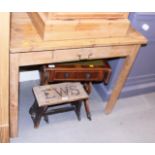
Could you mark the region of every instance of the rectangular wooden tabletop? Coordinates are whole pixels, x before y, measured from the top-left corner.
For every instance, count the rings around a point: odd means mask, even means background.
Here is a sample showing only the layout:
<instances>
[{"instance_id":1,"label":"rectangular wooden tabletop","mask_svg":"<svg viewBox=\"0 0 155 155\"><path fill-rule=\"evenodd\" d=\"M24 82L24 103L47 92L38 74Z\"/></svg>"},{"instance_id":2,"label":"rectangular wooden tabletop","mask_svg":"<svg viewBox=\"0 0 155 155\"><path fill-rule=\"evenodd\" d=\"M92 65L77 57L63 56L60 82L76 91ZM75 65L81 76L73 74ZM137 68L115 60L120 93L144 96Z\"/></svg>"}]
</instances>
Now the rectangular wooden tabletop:
<instances>
[{"instance_id":1,"label":"rectangular wooden tabletop","mask_svg":"<svg viewBox=\"0 0 155 155\"><path fill-rule=\"evenodd\" d=\"M144 37L139 33L133 29L131 27L130 29L126 36L122 37L116 37L92 39L86 39L68 40L48 41L43 41L37 32L27 14L28 13L12 13L11 24L11 41L10 52L12 53L40 51L44 51L60 49L67 49L87 47L107 46L118 45L126 45L141 44L145 44L147 41L145 37Z\"/></svg>"}]
</instances>

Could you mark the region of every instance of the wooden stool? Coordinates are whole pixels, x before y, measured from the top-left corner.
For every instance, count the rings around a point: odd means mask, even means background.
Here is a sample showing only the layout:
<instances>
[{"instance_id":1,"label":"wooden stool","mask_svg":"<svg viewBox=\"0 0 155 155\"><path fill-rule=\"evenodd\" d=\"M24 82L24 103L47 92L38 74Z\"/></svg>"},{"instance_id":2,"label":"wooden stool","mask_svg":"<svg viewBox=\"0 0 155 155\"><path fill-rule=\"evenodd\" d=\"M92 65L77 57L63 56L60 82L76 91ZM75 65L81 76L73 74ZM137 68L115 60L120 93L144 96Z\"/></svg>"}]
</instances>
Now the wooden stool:
<instances>
[{"instance_id":1,"label":"wooden stool","mask_svg":"<svg viewBox=\"0 0 155 155\"><path fill-rule=\"evenodd\" d=\"M34 125L35 128L39 127L40 122L42 117L44 117L44 119L47 123L49 122L48 117L48 115L63 112L74 110L77 116L78 120L82 119L81 118L80 114L80 110L82 102L83 101L85 106L87 117L87 118L91 120L91 116L89 108L88 95L84 89L82 84L78 82L65 82L67 83L63 83L48 85L34 87L33 90L35 97L35 101L31 108L30 108L29 112L33 121ZM62 105L64 104L71 104L70 106L59 108L54 108L53 110L53 107Z\"/></svg>"}]
</instances>

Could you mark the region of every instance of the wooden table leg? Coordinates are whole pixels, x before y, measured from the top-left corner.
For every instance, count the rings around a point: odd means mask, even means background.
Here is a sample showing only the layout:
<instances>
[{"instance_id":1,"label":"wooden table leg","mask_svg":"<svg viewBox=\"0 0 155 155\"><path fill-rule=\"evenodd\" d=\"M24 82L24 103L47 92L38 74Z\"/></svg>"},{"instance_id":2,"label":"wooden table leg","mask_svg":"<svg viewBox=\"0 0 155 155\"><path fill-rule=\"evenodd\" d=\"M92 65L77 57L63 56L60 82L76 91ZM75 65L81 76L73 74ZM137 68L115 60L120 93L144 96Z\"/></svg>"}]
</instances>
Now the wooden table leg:
<instances>
[{"instance_id":1,"label":"wooden table leg","mask_svg":"<svg viewBox=\"0 0 155 155\"><path fill-rule=\"evenodd\" d=\"M10 13L0 13L0 143L4 143L9 142L9 52L10 30Z\"/></svg>"},{"instance_id":2,"label":"wooden table leg","mask_svg":"<svg viewBox=\"0 0 155 155\"><path fill-rule=\"evenodd\" d=\"M125 83L131 68L132 68L132 66L139 50L140 46L141 45L137 45L133 46L133 48L129 56L127 56L123 66L120 73L116 83L112 91L112 93L106 106L104 112L105 110L106 115L107 114L111 113L116 103L117 99L118 98Z\"/></svg>"},{"instance_id":3,"label":"wooden table leg","mask_svg":"<svg viewBox=\"0 0 155 155\"><path fill-rule=\"evenodd\" d=\"M18 97L19 87L18 89L19 85L19 65L18 54L10 54L10 133L11 137L17 137L18 133Z\"/></svg>"}]
</instances>

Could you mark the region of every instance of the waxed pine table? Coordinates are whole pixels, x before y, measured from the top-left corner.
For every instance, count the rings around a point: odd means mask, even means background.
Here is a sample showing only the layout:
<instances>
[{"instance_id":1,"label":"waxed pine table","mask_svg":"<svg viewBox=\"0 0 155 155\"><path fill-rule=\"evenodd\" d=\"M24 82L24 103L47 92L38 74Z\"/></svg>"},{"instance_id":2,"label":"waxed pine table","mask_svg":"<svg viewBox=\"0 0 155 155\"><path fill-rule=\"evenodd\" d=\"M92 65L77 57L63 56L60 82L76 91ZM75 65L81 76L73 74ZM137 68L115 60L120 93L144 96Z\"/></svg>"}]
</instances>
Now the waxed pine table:
<instances>
[{"instance_id":1,"label":"waxed pine table","mask_svg":"<svg viewBox=\"0 0 155 155\"><path fill-rule=\"evenodd\" d=\"M19 102L18 103L19 92L19 68L23 66L29 66L61 62L66 62L84 60L102 59L113 58L119 58L121 57L125 59L124 63L110 97L105 107L104 112L107 114L111 113L115 105L130 71L138 52L141 45L147 43L147 41L142 35L131 28L128 32L126 36L122 37L112 37L93 39L66 40L58 41L57 40L53 41L43 41L40 37L33 25L31 21L26 13L13 13L11 21L11 33L10 56L10 133L12 137L16 137L18 134L18 108Z\"/></svg>"}]
</instances>

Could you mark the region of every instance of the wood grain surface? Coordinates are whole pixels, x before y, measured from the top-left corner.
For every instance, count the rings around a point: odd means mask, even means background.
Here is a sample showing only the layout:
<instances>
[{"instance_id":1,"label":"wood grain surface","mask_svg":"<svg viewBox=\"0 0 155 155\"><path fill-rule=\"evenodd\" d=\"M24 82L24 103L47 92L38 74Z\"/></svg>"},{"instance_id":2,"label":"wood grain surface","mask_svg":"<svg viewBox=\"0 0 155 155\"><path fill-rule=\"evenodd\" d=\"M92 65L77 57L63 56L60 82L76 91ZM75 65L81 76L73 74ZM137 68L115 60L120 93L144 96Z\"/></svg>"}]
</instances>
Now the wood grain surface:
<instances>
[{"instance_id":1,"label":"wood grain surface","mask_svg":"<svg viewBox=\"0 0 155 155\"><path fill-rule=\"evenodd\" d=\"M117 14L103 13L85 13L87 14L81 13L64 13L56 14L58 13L53 14L58 17L59 17L59 19L55 18L49 13L50 18L46 18L46 16L44 13L36 12L30 12L28 14L37 31L43 40L57 40L78 39L84 39L95 38L112 37L116 37L125 36L127 33L130 23L128 19L125 19L117 18ZM121 14L119 12L118 16L119 18ZM108 17L113 17L109 20ZM122 15L123 17L123 12ZM62 19L60 18L63 17Z\"/></svg>"},{"instance_id":2,"label":"wood grain surface","mask_svg":"<svg viewBox=\"0 0 155 155\"><path fill-rule=\"evenodd\" d=\"M11 39L10 52L12 53L27 52L44 51L48 50L67 49L77 48L92 47L104 46L121 45L128 45L139 44L143 44L147 42L146 38L139 33L134 30L135 29L130 28L126 36L122 37L99 38L85 39L69 40L49 41L43 41L37 32L27 14L25 13L12 13L11 28Z\"/></svg>"},{"instance_id":3,"label":"wood grain surface","mask_svg":"<svg viewBox=\"0 0 155 155\"><path fill-rule=\"evenodd\" d=\"M55 84L40 86L34 87L33 90L39 106L54 105L62 103L77 101L80 100L89 98L83 87L81 83L77 82L66 82L64 83Z\"/></svg>"},{"instance_id":4,"label":"wood grain surface","mask_svg":"<svg viewBox=\"0 0 155 155\"><path fill-rule=\"evenodd\" d=\"M9 50L10 32L10 13L0 13L0 142L9 142Z\"/></svg>"}]
</instances>

